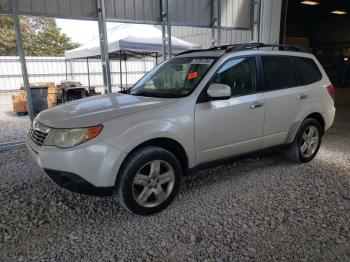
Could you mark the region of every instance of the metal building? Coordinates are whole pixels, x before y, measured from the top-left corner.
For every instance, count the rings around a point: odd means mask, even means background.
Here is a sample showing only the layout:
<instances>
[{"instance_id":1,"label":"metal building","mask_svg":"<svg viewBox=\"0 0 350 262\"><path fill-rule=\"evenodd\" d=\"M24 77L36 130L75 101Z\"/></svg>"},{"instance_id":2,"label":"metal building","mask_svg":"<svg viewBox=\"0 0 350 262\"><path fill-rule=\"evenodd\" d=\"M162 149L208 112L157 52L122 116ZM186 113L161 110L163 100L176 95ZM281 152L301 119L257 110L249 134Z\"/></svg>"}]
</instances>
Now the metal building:
<instances>
[{"instance_id":1,"label":"metal building","mask_svg":"<svg viewBox=\"0 0 350 262\"><path fill-rule=\"evenodd\" d=\"M171 37L172 33L189 41L202 44L203 47L253 41L259 42L274 43L279 41L282 0L132 0L9 0L0 0L0 13L13 14L16 32L18 53L21 61L21 68L24 85L28 94L28 107L29 115L33 120L32 106L26 62L23 49L22 39L18 15L43 16L61 18L89 20L97 20L99 27L103 80L106 92L111 92L112 86L108 47L108 36L106 28L106 21L155 24L161 26L163 34L163 57L171 57Z\"/></svg>"},{"instance_id":2,"label":"metal building","mask_svg":"<svg viewBox=\"0 0 350 262\"><path fill-rule=\"evenodd\" d=\"M220 45L246 43L252 41L256 42L273 43L278 43L280 38L280 28L281 16L282 0L259 0L254 2L254 6L251 11L254 12L254 19L252 19L253 26L246 28L237 27L231 28L222 28L220 31ZM175 26L172 29L172 33L176 36L184 40L194 43L201 44L204 49L212 45L212 30L208 28L176 26ZM231 13L227 11L225 13L227 17L231 15L231 19L234 19L234 14L243 10L247 10L247 6L239 4L237 0L236 6L230 5L227 6ZM242 16L247 17L246 13Z\"/></svg>"}]
</instances>

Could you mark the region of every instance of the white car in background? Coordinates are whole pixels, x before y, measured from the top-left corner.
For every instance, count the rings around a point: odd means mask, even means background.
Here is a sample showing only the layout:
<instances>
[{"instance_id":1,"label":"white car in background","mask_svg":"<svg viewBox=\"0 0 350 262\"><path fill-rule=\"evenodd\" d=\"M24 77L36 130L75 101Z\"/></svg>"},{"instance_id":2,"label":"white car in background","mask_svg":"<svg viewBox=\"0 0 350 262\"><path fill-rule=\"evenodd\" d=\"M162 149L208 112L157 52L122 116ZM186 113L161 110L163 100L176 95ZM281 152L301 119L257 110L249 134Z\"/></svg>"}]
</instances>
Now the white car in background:
<instances>
[{"instance_id":1,"label":"white car in background","mask_svg":"<svg viewBox=\"0 0 350 262\"><path fill-rule=\"evenodd\" d=\"M281 50L265 50L272 45L256 44L246 44L185 52L157 66L147 74L126 93L116 93L88 98L72 102L41 112L36 118L26 140L28 148L51 179L59 185L74 192L107 196L116 190L121 204L135 214L148 215L161 211L169 205L179 191L182 177L191 169L202 166L206 163L224 159L279 145L286 145L290 157L300 162L311 161L318 152L324 132L332 125L335 113L334 100L334 89L321 65L314 56L290 46L271 46Z\"/></svg>"}]
</instances>

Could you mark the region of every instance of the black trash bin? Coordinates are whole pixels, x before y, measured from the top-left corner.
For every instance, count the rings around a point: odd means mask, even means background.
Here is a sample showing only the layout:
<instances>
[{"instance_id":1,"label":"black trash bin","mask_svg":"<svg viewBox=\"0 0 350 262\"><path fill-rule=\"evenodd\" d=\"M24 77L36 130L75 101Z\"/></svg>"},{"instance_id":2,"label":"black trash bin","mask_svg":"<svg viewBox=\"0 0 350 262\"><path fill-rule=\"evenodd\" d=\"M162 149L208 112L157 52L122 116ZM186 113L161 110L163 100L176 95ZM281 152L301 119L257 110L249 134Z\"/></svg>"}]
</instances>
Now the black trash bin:
<instances>
[{"instance_id":1,"label":"black trash bin","mask_svg":"<svg viewBox=\"0 0 350 262\"><path fill-rule=\"evenodd\" d=\"M30 88L34 114L36 115L42 111L48 108L47 100L48 92L48 86L31 86Z\"/></svg>"}]
</instances>

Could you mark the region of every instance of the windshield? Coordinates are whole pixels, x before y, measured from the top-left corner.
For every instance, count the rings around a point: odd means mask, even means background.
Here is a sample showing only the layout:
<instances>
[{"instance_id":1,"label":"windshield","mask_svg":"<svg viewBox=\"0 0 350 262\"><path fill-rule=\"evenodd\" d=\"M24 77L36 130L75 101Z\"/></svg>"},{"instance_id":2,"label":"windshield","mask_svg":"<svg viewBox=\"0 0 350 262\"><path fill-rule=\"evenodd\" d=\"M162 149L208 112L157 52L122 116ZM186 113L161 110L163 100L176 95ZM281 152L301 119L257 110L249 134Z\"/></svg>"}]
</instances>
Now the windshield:
<instances>
[{"instance_id":1,"label":"windshield","mask_svg":"<svg viewBox=\"0 0 350 262\"><path fill-rule=\"evenodd\" d=\"M187 58L175 58L164 62L156 67L147 74L138 82L133 86L129 92L129 94L135 95L157 97L171 98L172 97L183 97L189 95L206 73L214 61L214 58Z\"/></svg>"}]
</instances>

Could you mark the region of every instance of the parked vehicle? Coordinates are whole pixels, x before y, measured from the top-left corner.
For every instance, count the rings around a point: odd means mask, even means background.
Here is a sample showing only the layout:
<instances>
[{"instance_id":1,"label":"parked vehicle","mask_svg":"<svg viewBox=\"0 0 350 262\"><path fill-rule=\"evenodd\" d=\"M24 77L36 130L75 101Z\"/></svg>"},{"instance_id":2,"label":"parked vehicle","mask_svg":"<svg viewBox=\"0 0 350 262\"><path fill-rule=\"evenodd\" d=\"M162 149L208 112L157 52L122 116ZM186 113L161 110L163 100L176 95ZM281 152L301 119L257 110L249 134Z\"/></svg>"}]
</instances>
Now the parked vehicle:
<instances>
[{"instance_id":1,"label":"parked vehicle","mask_svg":"<svg viewBox=\"0 0 350 262\"><path fill-rule=\"evenodd\" d=\"M182 177L190 170L210 162L280 145L286 146L289 157L301 163L311 161L318 152L323 135L333 123L335 113L334 100L334 89L321 65L312 54L305 53L294 47L258 44L246 44L185 52L157 66L147 74L125 94L117 93L87 98L69 103L41 112L35 120L27 138L28 148L51 179L59 185L74 192L102 195L116 191L121 204L135 214L148 215L161 211L171 203L179 190ZM265 50L270 47L280 50Z\"/></svg>"}]
</instances>

